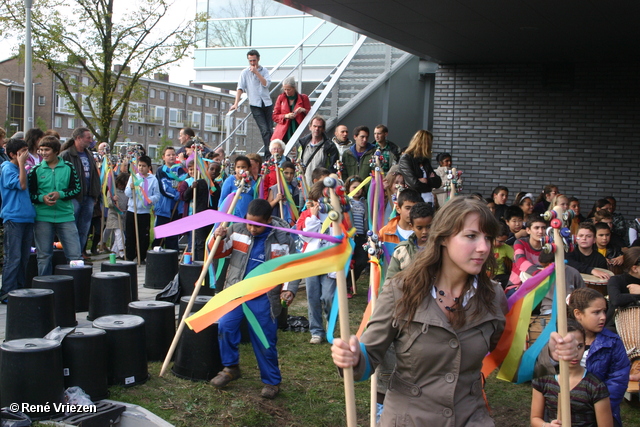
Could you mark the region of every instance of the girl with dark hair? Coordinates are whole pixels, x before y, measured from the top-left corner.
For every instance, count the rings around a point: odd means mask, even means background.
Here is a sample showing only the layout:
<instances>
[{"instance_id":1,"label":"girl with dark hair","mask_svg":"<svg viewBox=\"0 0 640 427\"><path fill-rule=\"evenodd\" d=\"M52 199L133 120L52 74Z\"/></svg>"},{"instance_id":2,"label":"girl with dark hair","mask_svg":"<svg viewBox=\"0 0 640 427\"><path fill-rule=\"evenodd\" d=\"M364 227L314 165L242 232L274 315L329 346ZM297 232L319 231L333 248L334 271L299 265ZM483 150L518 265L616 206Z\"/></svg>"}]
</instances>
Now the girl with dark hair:
<instances>
[{"instance_id":1,"label":"girl with dark hair","mask_svg":"<svg viewBox=\"0 0 640 427\"><path fill-rule=\"evenodd\" d=\"M500 285L491 281L486 272L495 270L495 260L492 254L492 243L498 232L498 222L483 202L471 198L457 197L448 202L436 213L425 249L419 252L411 265L385 284L361 342L353 335L348 342L336 338L331 350L334 363L340 368L353 367L356 380L366 379L381 361L387 349L393 342L397 360L395 371L391 377L380 422L381 426L404 424L409 425L494 426L483 400L481 370L483 358L497 343L505 326L506 298ZM553 334L552 344L568 361L575 356L575 340L568 335L561 345L558 334Z\"/></svg>"},{"instance_id":2,"label":"girl with dark hair","mask_svg":"<svg viewBox=\"0 0 640 427\"><path fill-rule=\"evenodd\" d=\"M538 197L535 202L533 212L536 214L542 214L548 210L552 200L559 192L558 186L552 184L544 186L543 190Z\"/></svg>"},{"instance_id":3,"label":"girl with dark hair","mask_svg":"<svg viewBox=\"0 0 640 427\"><path fill-rule=\"evenodd\" d=\"M621 339L618 335L604 328L605 324L607 305L604 296L599 292L590 288L580 288L571 293L569 300L569 316L578 321L585 331L585 355L582 359L581 364L589 372L605 383L609 392L611 408L615 426L622 426L620 411L620 406L629 381L630 362ZM534 377L556 374L556 357L552 354L547 353L544 347L537 359Z\"/></svg>"},{"instance_id":4,"label":"girl with dark hair","mask_svg":"<svg viewBox=\"0 0 640 427\"><path fill-rule=\"evenodd\" d=\"M42 156L38 155L38 150L39 142L45 134L41 129L37 128L33 128L28 130L25 136L25 141L27 144L29 155L26 161L25 166L27 172L33 167L38 164L42 161Z\"/></svg>"}]
</instances>

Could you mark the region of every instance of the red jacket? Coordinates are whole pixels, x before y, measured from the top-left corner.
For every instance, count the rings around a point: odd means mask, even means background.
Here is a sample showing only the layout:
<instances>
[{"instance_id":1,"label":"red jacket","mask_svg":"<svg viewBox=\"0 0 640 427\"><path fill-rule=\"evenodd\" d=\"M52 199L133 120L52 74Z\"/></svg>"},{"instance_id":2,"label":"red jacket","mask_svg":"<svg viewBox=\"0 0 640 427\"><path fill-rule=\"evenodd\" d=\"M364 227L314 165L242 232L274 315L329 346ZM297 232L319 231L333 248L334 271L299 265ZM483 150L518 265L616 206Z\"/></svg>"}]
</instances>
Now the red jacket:
<instances>
[{"instance_id":1,"label":"red jacket","mask_svg":"<svg viewBox=\"0 0 640 427\"><path fill-rule=\"evenodd\" d=\"M289 102L285 93L281 93L278 97L274 105L273 114L272 116L273 120L276 124L271 140L278 139L282 140L286 134L290 123L290 119L285 119L284 116L292 112L289 105ZM298 97L295 105L294 110L300 107L304 108L308 113L311 108L309 99L307 95L298 93ZM296 115L295 120L299 125L306 115L306 113L303 113Z\"/></svg>"}]
</instances>

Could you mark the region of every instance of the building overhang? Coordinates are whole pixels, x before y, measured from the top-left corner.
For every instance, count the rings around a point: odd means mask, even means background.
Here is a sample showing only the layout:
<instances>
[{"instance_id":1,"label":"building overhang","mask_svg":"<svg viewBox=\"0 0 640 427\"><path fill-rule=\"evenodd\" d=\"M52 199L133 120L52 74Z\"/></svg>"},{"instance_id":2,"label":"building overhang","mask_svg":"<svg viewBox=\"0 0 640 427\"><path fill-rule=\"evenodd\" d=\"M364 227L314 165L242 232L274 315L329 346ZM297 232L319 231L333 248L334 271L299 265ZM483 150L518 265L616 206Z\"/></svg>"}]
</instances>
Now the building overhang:
<instances>
[{"instance_id":1,"label":"building overhang","mask_svg":"<svg viewBox=\"0 0 640 427\"><path fill-rule=\"evenodd\" d=\"M640 37L640 26L636 22L640 16L640 2L633 0L608 1L600 0L564 0L560 1L530 0L453 0L449 1L435 0L276 0L285 4L422 57L440 63L516 63L539 62L619 62L638 61L638 41Z\"/></svg>"}]
</instances>

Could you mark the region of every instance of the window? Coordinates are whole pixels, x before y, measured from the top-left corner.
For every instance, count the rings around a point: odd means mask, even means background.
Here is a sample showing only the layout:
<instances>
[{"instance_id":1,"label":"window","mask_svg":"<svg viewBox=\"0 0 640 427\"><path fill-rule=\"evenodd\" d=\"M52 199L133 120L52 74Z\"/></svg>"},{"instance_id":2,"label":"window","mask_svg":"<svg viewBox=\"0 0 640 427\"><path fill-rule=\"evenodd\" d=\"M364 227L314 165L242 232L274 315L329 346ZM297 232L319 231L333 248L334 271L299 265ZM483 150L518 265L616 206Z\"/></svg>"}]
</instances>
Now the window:
<instances>
[{"instance_id":1,"label":"window","mask_svg":"<svg viewBox=\"0 0 640 427\"><path fill-rule=\"evenodd\" d=\"M170 93L170 101L175 101L175 93L171 92Z\"/></svg>"},{"instance_id":2,"label":"window","mask_svg":"<svg viewBox=\"0 0 640 427\"><path fill-rule=\"evenodd\" d=\"M185 99L185 95L183 94L179 94L179 101L180 103L184 103Z\"/></svg>"},{"instance_id":3,"label":"window","mask_svg":"<svg viewBox=\"0 0 640 427\"><path fill-rule=\"evenodd\" d=\"M156 124L164 125L165 109L165 107L159 106L150 106L150 112L149 121Z\"/></svg>"},{"instance_id":4,"label":"window","mask_svg":"<svg viewBox=\"0 0 640 427\"><path fill-rule=\"evenodd\" d=\"M164 91L159 91L159 99L164 100L165 100L166 96L166 92Z\"/></svg>"},{"instance_id":5,"label":"window","mask_svg":"<svg viewBox=\"0 0 640 427\"><path fill-rule=\"evenodd\" d=\"M218 108L219 106L219 102L218 100L214 100L213 102L213 106L214 108Z\"/></svg>"},{"instance_id":6,"label":"window","mask_svg":"<svg viewBox=\"0 0 640 427\"><path fill-rule=\"evenodd\" d=\"M45 105L46 97L44 96L39 96L38 99L38 105L42 106Z\"/></svg>"},{"instance_id":7,"label":"window","mask_svg":"<svg viewBox=\"0 0 640 427\"><path fill-rule=\"evenodd\" d=\"M151 159L155 159L157 155L157 146L155 145L149 145L147 150L147 154Z\"/></svg>"},{"instance_id":8,"label":"window","mask_svg":"<svg viewBox=\"0 0 640 427\"><path fill-rule=\"evenodd\" d=\"M132 124L129 124L127 130L127 134L132 135L133 135L134 131L134 128Z\"/></svg>"},{"instance_id":9,"label":"window","mask_svg":"<svg viewBox=\"0 0 640 427\"><path fill-rule=\"evenodd\" d=\"M144 127L142 126L137 126L138 130L138 135L140 136L144 136Z\"/></svg>"},{"instance_id":10,"label":"window","mask_svg":"<svg viewBox=\"0 0 640 427\"><path fill-rule=\"evenodd\" d=\"M149 137L153 137L154 133L154 128L153 126L149 126L147 129L147 134Z\"/></svg>"},{"instance_id":11,"label":"window","mask_svg":"<svg viewBox=\"0 0 640 427\"><path fill-rule=\"evenodd\" d=\"M188 97L187 95L187 102L188 104L192 104L193 102L193 98L190 94Z\"/></svg>"},{"instance_id":12,"label":"window","mask_svg":"<svg viewBox=\"0 0 640 427\"><path fill-rule=\"evenodd\" d=\"M199 112L188 112L188 118L187 123L188 121L189 126L195 129L199 129L201 125L201 113Z\"/></svg>"},{"instance_id":13,"label":"window","mask_svg":"<svg viewBox=\"0 0 640 427\"><path fill-rule=\"evenodd\" d=\"M221 107L219 107L223 110L227 109L226 108L226 102L222 101L221 103Z\"/></svg>"},{"instance_id":14,"label":"window","mask_svg":"<svg viewBox=\"0 0 640 427\"><path fill-rule=\"evenodd\" d=\"M205 107L208 108L210 107L210 101L209 99L205 99Z\"/></svg>"},{"instance_id":15,"label":"window","mask_svg":"<svg viewBox=\"0 0 640 427\"><path fill-rule=\"evenodd\" d=\"M236 127L239 126L237 133L240 134L246 134L247 123L246 119L241 125L243 118L237 117L236 120Z\"/></svg>"},{"instance_id":16,"label":"window","mask_svg":"<svg viewBox=\"0 0 640 427\"><path fill-rule=\"evenodd\" d=\"M202 104L202 98L198 97L196 99L196 104L197 106L201 106Z\"/></svg>"},{"instance_id":17,"label":"window","mask_svg":"<svg viewBox=\"0 0 640 427\"><path fill-rule=\"evenodd\" d=\"M172 129L168 129L167 135L169 139L173 139L174 135L174 130Z\"/></svg>"},{"instance_id":18,"label":"window","mask_svg":"<svg viewBox=\"0 0 640 427\"><path fill-rule=\"evenodd\" d=\"M73 112L73 108L70 101L64 96L59 96L61 95L56 94L55 98L56 102L55 107L55 112L62 113L71 113ZM73 93L70 95L75 99L76 95L77 94Z\"/></svg>"},{"instance_id":19,"label":"window","mask_svg":"<svg viewBox=\"0 0 640 427\"><path fill-rule=\"evenodd\" d=\"M62 128L62 117L58 116L57 115L54 119L54 127L57 128Z\"/></svg>"},{"instance_id":20,"label":"window","mask_svg":"<svg viewBox=\"0 0 640 427\"><path fill-rule=\"evenodd\" d=\"M133 122L142 122L144 117L145 105L137 103L130 102L128 106L128 121Z\"/></svg>"},{"instance_id":21,"label":"window","mask_svg":"<svg viewBox=\"0 0 640 427\"><path fill-rule=\"evenodd\" d=\"M68 129L75 129L75 119L73 118L68 118Z\"/></svg>"},{"instance_id":22,"label":"window","mask_svg":"<svg viewBox=\"0 0 640 427\"><path fill-rule=\"evenodd\" d=\"M245 113L246 115L247 111L247 107L245 104L243 107L243 113Z\"/></svg>"},{"instance_id":23,"label":"window","mask_svg":"<svg viewBox=\"0 0 640 427\"><path fill-rule=\"evenodd\" d=\"M217 141L217 136L216 134L212 134L211 141L212 143L216 143Z\"/></svg>"},{"instance_id":24,"label":"window","mask_svg":"<svg viewBox=\"0 0 640 427\"><path fill-rule=\"evenodd\" d=\"M155 88L154 90L153 88L149 90L149 97L151 98L155 98L156 94Z\"/></svg>"},{"instance_id":25,"label":"window","mask_svg":"<svg viewBox=\"0 0 640 427\"><path fill-rule=\"evenodd\" d=\"M90 96L84 96L83 99L82 111L85 113L91 114Z\"/></svg>"},{"instance_id":26,"label":"window","mask_svg":"<svg viewBox=\"0 0 640 427\"><path fill-rule=\"evenodd\" d=\"M207 131L212 131L213 129L213 115L211 114L205 114L204 117L205 117L204 130Z\"/></svg>"},{"instance_id":27,"label":"window","mask_svg":"<svg viewBox=\"0 0 640 427\"><path fill-rule=\"evenodd\" d=\"M204 133L203 138L204 136L204 142L208 142L209 138L209 134L208 133Z\"/></svg>"},{"instance_id":28,"label":"window","mask_svg":"<svg viewBox=\"0 0 640 427\"><path fill-rule=\"evenodd\" d=\"M164 136L164 128L159 128L158 137L161 138Z\"/></svg>"},{"instance_id":29,"label":"window","mask_svg":"<svg viewBox=\"0 0 640 427\"><path fill-rule=\"evenodd\" d=\"M123 84L118 84L117 91L118 89L118 92L122 93L124 92L124 88Z\"/></svg>"},{"instance_id":30,"label":"window","mask_svg":"<svg viewBox=\"0 0 640 427\"><path fill-rule=\"evenodd\" d=\"M82 78L82 84L85 86L89 86L89 78L85 76L83 77Z\"/></svg>"}]
</instances>

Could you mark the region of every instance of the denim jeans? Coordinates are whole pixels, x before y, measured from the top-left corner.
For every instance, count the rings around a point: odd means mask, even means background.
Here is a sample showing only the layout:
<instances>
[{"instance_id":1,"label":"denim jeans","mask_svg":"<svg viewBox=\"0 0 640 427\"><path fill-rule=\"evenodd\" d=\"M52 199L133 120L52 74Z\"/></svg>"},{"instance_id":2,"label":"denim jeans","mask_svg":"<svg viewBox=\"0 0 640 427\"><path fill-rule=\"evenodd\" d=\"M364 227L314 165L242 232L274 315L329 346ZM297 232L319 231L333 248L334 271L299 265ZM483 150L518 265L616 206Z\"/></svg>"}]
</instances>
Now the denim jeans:
<instances>
[{"instance_id":1,"label":"denim jeans","mask_svg":"<svg viewBox=\"0 0 640 427\"><path fill-rule=\"evenodd\" d=\"M40 221L36 221L34 228L35 243L37 250L38 274L40 276L52 274L52 269L51 260L53 253L54 234L56 234L62 244L65 255L68 261L81 259L81 248L78 237L78 232L74 221L55 223Z\"/></svg>"},{"instance_id":2,"label":"denim jeans","mask_svg":"<svg viewBox=\"0 0 640 427\"><path fill-rule=\"evenodd\" d=\"M265 148L263 155L264 158L269 152L269 148L270 142L273 132L273 103L272 105L259 107L251 106L252 114L261 134Z\"/></svg>"},{"instance_id":3,"label":"denim jeans","mask_svg":"<svg viewBox=\"0 0 640 427\"><path fill-rule=\"evenodd\" d=\"M262 382L266 384L277 385L281 383L281 373L279 367L277 347L277 321L271 317L271 307L268 295L264 294L254 299L246 302L247 306L255 316L270 347L266 349L251 326L249 329L250 333L250 339L258 365ZM219 343L221 359L223 366L233 366L240 364L239 347L241 338L240 323L245 316L241 305L221 317L218 322Z\"/></svg>"},{"instance_id":4,"label":"denim jeans","mask_svg":"<svg viewBox=\"0 0 640 427\"><path fill-rule=\"evenodd\" d=\"M306 287L308 304L309 327L312 336L326 337L326 332L323 323L323 309L328 319L330 313L336 287L336 280L325 275L315 276L306 278Z\"/></svg>"},{"instance_id":5,"label":"denim jeans","mask_svg":"<svg viewBox=\"0 0 640 427\"><path fill-rule=\"evenodd\" d=\"M2 287L0 295L4 295L13 290L25 287L27 265L29 260L31 243L32 242L34 225L33 223L20 223L7 220L4 224L4 266L2 276Z\"/></svg>"},{"instance_id":6,"label":"denim jeans","mask_svg":"<svg viewBox=\"0 0 640 427\"><path fill-rule=\"evenodd\" d=\"M87 242L90 225L92 220L95 201L94 197L85 196L80 203L77 199L72 199L74 210L75 222L79 239L80 248L84 248Z\"/></svg>"}]
</instances>

